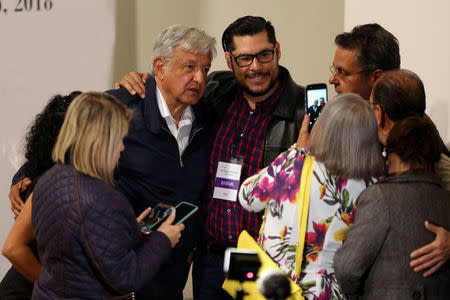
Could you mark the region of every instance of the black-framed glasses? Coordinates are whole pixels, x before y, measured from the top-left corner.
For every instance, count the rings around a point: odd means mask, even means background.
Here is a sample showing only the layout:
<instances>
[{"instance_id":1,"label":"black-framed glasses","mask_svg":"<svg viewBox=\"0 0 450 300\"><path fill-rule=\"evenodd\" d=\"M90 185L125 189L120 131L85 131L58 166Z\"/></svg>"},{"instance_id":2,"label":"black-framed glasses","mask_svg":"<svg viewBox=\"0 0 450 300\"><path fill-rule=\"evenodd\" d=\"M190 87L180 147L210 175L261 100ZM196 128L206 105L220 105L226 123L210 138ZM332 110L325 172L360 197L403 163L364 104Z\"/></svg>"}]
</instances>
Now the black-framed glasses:
<instances>
[{"instance_id":1,"label":"black-framed glasses","mask_svg":"<svg viewBox=\"0 0 450 300\"><path fill-rule=\"evenodd\" d=\"M371 69L363 70L353 73L350 73L340 68L337 68L333 65L329 66L329 68L332 75L336 74L339 78L347 77L358 74L363 73L365 73L373 71L375 69Z\"/></svg>"},{"instance_id":2,"label":"black-framed glasses","mask_svg":"<svg viewBox=\"0 0 450 300\"><path fill-rule=\"evenodd\" d=\"M274 54L276 49L276 46L274 46L273 50L265 50L260 52L256 54L244 54L237 56L233 56L230 50L229 52L231 56L239 67L245 67L250 66L253 62L255 56L259 63L263 63L262 64L271 62L274 58Z\"/></svg>"}]
</instances>

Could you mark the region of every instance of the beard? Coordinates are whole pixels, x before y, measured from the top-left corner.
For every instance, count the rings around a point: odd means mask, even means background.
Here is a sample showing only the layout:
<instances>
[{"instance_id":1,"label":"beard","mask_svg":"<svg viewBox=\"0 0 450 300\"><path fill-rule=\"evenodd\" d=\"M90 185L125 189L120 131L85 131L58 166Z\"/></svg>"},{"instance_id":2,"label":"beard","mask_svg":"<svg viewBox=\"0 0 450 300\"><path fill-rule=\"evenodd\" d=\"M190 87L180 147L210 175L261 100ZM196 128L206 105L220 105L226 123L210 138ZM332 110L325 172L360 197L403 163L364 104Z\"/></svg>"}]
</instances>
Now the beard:
<instances>
[{"instance_id":1,"label":"beard","mask_svg":"<svg viewBox=\"0 0 450 300\"><path fill-rule=\"evenodd\" d=\"M271 80L267 88L257 91L252 90L247 86L238 82L240 88L247 94L253 97L259 97L264 95L270 91L276 84L278 80L278 78L271 78Z\"/></svg>"},{"instance_id":2,"label":"beard","mask_svg":"<svg viewBox=\"0 0 450 300\"><path fill-rule=\"evenodd\" d=\"M241 89L247 94L252 97L258 97L263 96L271 90L277 83L281 75L279 70L279 68L271 79L267 88L257 91L251 89L246 85L238 80L237 81L238 84ZM232 65L232 70L234 74L236 72L235 67L236 66ZM260 73L264 76L269 75L270 77L270 73ZM278 68L278 64L277 67Z\"/></svg>"}]
</instances>

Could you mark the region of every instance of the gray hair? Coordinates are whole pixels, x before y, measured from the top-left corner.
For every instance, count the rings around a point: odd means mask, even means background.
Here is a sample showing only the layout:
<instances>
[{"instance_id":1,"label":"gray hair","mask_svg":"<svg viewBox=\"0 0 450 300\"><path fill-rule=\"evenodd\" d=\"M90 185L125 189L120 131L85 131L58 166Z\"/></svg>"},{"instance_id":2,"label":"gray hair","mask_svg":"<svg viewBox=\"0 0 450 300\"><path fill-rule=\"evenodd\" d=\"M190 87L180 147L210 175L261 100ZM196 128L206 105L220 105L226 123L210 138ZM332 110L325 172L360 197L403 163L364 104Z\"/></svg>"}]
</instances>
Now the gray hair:
<instances>
[{"instance_id":1,"label":"gray hair","mask_svg":"<svg viewBox=\"0 0 450 300\"><path fill-rule=\"evenodd\" d=\"M381 175L383 170L376 118L370 104L358 95L350 93L343 93L335 97L326 105L311 132L310 145L310 151L317 161L323 162L325 166L331 173L344 178L363 179L367 181L373 176Z\"/></svg>"},{"instance_id":2,"label":"gray hair","mask_svg":"<svg viewBox=\"0 0 450 300\"><path fill-rule=\"evenodd\" d=\"M153 57L152 61L157 57L162 57L170 67L170 61L174 55L174 48L178 46L182 49L197 54L201 54L209 52L212 60L216 54L216 47L215 49L216 39L208 35L205 31L192 27L179 24L175 24L170 26L161 32L156 39L153 49ZM156 75L152 65L151 69L153 75Z\"/></svg>"}]
</instances>

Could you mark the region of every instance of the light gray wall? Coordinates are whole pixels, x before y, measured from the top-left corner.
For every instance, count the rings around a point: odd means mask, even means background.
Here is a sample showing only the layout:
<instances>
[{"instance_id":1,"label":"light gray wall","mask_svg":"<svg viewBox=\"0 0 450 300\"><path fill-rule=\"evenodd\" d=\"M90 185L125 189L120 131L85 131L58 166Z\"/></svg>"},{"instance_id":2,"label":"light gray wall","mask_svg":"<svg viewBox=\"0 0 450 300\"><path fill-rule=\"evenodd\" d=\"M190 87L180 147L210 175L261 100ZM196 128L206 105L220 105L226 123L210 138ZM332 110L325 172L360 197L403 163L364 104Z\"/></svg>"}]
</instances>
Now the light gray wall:
<instances>
[{"instance_id":1,"label":"light gray wall","mask_svg":"<svg viewBox=\"0 0 450 300\"><path fill-rule=\"evenodd\" d=\"M23 161L24 136L35 115L41 111L45 103L56 93L68 93L73 90L102 90L111 86L115 40L115 2L108 0L50 0L53 4L52 9L46 11L41 0L41 10L37 11L36 5L28 12L21 5L22 11L14 11L20 1L1 0L2 8L0 12L0 32L1 40L0 63L0 93L2 107L0 113L0 193L0 245L2 245L14 220L8 196L12 176ZM4 274L10 265L4 257L0 255L0 277Z\"/></svg>"},{"instance_id":2,"label":"light gray wall","mask_svg":"<svg viewBox=\"0 0 450 300\"><path fill-rule=\"evenodd\" d=\"M300 84L305 85L310 83L327 82L330 74L327 67L332 63L334 52L334 36L343 30L343 20L344 4L343 0L334 1L309 1L287 0L283 1L259 0L231 0L227 1L213 0L194 0L188 1L166 0L138 1L138 59L137 66L140 71L148 71L151 63L152 45L155 38L162 29L174 23L183 23L201 28L217 39L218 56L213 63L212 71L217 70L227 69L221 44L221 37L224 30L228 25L241 16L250 15L262 16L271 21L275 28L277 37L281 47L281 59L280 63L288 68L293 78ZM329 91L334 93L330 87Z\"/></svg>"},{"instance_id":3,"label":"light gray wall","mask_svg":"<svg viewBox=\"0 0 450 300\"><path fill-rule=\"evenodd\" d=\"M435 123L444 142L450 147L450 99L448 91L450 82L450 1L444 0L423 1L419 0L400 1L384 0L373 1L365 0L345 0L345 29L349 30L357 24L376 22L380 24L395 35L399 39L401 58L401 67L412 70L423 79L427 97L427 107L426 112Z\"/></svg>"}]
</instances>

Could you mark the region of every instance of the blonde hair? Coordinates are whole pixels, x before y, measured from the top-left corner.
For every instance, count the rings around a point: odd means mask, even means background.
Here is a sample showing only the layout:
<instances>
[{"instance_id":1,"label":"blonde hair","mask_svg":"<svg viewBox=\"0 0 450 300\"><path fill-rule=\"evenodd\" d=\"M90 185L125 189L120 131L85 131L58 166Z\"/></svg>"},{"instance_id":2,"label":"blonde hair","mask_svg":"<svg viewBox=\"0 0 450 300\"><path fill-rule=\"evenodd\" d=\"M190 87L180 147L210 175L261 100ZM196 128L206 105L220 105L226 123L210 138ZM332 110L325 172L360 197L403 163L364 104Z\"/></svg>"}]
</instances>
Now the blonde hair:
<instances>
[{"instance_id":1,"label":"blonde hair","mask_svg":"<svg viewBox=\"0 0 450 300\"><path fill-rule=\"evenodd\" d=\"M100 179L112 185L114 184L114 177L113 172L115 167L116 161L123 135L127 132L129 124L133 114L132 110L125 106L112 96L108 94L99 92L86 92L76 97L68 108L64 122L62 126L52 153L52 158L55 163L70 163L75 169L92 177Z\"/></svg>"},{"instance_id":2,"label":"blonde hair","mask_svg":"<svg viewBox=\"0 0 450 300\"><path fill-rule=\"evenodd\" d=\"M344 93L336 96L326 105L311 132L310 145L310 152L318 161L323 162L326 168L333 174L341 177L348 178L369 180L373 176L377 176L382 174L383 167L382 163L380 145L378 141L378 129L374 113L368 102L363 99L358 95L349 93Z\"/></svg>"}]
</instances>

